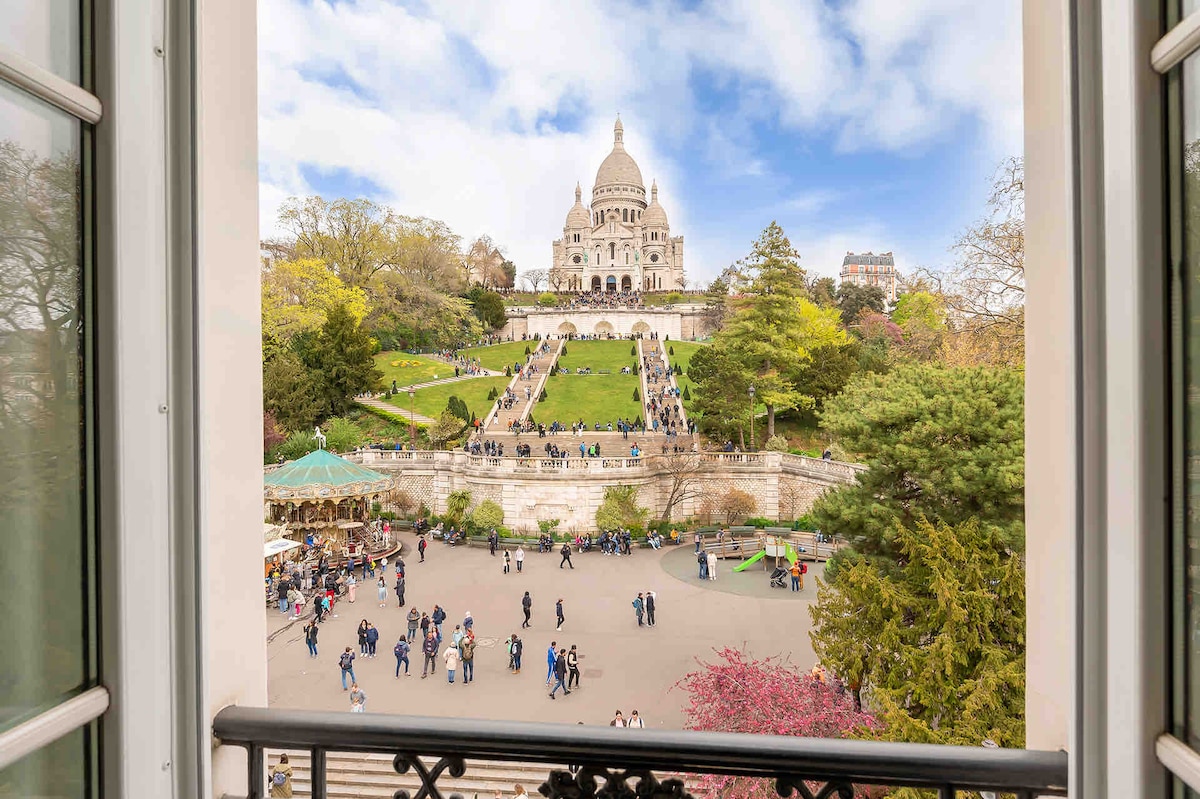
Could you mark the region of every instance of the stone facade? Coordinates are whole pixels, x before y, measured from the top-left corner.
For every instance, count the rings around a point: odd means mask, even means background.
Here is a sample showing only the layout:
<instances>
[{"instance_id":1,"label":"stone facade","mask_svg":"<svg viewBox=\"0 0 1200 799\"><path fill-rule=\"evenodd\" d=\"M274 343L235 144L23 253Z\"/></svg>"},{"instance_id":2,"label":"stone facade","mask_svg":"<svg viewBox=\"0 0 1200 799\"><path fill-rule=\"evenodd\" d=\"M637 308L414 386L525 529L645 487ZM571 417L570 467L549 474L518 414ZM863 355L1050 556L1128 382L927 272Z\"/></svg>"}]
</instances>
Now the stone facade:
<instances>
[{"instance_id":1,"label":"stone facade","mask_svg":"<svg viewBox=\"0 0 1200 799\"><path fill-rule=\"evenodd\" d=\"M620 336L655 333L661 338L676 340L694 340L712 335L712 326L703 305L682 305L667 308L565 309L548 309L532 308L510 309L507 325L499 331L501 336L517 339L538 335L543 338L567 335L593 335L609 333Z\"/></svg>"},{"instance_id":2,"label":"stone facade","mask_svg":"<svg viewBox=\"0 0 1200 799\"><path fill-rule=\"evenodd\" d=\"M666 211L658 201L657 183L652 183L649 204L640 169L624 147L622 122L618 119L615 124L613 149L600 166L592 190L590 208L583 206L581 186L575 185L575 202L566 217L562 238L552 243L553 257L550 284L557 291L673 291L684 287L684 238L671 235Z\"/></svg>"},{"instance_id":3,"label":"stone facade","mask_svg":"<svg viewBox=\"0 0 1200 799\"><path fill-rule=\"evenodd\" d=\"M345 456L380 472L404 474L399 483L414 504L422 503L438 514L445 511L445 498L454 490L470 490L474 504L490 498L505 510L505 525L516 531L535 532L539 520L560 519L559 529L566 532L595 532L595 514L603 499L607 485L637 485L641 504L650 509L651 518L660 518L674 484L668 462L654 455L637 458L557 459L473 456L463 452L366 451ZM719 505L720 498L733 487L747 493L755 499L754 515L774 519L796 518L809 510L817 497L831 486L852 482L862 466L770 452L752 453L701 453L695 495L673 508L672 519L698 518Z\"/></svg>"}]
</instances>

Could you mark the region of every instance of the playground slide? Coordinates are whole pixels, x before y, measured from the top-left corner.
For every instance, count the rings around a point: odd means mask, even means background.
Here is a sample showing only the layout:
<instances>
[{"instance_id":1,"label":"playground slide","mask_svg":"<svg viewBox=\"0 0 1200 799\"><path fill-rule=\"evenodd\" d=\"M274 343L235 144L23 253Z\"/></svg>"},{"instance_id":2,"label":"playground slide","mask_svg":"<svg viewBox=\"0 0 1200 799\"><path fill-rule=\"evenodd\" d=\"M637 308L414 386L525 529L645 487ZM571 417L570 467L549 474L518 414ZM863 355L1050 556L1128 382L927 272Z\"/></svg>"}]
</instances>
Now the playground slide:
<instances>
[{"instance_id":1,"label":"playground slide","mask_svg":"<svg viewBox=\"0 0 1200 799\"><path fill-rule=\"evenodd\" d=\"M761 550L747 560L732 569L733 572L739 572L743 571L763 558L766 554L766 550Z\"/></svg>"},{"instance_id":2,"label":"playground slide","mask_svg":"<svg viewBox=\"0 0 1200 799\"><path fill-rule=\"evenodd\" d=\"M786 547L786 557L790 564L793 565L798 561L798 554L793 544L788 543Z\"/></svg>"}]
</instances>

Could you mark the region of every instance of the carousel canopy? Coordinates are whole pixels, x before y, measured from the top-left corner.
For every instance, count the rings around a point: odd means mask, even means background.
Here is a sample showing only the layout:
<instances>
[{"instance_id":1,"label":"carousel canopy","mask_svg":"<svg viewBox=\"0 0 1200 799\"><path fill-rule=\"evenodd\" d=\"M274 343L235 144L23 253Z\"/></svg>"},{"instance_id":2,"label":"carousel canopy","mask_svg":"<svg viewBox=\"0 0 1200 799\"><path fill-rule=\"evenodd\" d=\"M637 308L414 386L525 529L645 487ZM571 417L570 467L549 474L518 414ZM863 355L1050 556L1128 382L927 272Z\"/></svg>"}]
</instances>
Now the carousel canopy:
<instances>
[{"instance_id":1,"label":"carousel canopy","mask_svg":"<svg viewBox=\"0 0 1200 799\"><path fill-rule=\"evenodd\" d=\"M367 496L389 490L395 485L393 478L350 462L322 448L264 475L264 490L266 499L271 500L295 502L329 500Z\"/></svg>"}]
</instances>

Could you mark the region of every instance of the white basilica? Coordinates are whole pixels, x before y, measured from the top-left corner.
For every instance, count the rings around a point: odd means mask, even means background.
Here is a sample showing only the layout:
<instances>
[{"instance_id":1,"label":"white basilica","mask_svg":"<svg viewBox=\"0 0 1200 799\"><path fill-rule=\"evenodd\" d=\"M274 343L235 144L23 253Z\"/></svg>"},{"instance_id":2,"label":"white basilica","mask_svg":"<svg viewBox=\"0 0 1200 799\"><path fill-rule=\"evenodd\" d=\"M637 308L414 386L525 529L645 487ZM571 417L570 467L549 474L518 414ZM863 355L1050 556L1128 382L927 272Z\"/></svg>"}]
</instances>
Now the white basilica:
<instances>
[{"instance_id":1,"label":"white basilica","mask_svg":"<svg viewBox=\"0 0 1200 799\"><path fill-rule=\"evenodd\" d=\"M615 124L613 149L600 166L593 186L590 209L581 204L581 188L576 185L574 205L567 214L562 239L553 242L552 286L563 291L669 291L684 288L683 236L671 237L666 213L658 201L656 183L652 185L649 205L640 169L624 147L622 122L618 118Z\"/></svg>"}]
</instances>

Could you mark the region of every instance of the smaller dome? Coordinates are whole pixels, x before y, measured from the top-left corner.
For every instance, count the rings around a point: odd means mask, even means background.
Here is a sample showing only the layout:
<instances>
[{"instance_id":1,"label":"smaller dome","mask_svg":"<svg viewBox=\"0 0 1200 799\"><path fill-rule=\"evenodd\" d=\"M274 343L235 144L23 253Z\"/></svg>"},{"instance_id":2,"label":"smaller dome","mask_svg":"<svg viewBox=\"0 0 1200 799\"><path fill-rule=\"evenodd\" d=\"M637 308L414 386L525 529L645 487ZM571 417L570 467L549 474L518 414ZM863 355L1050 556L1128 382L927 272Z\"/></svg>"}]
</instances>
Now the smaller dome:
<instances>
[{"instance_id":1,"label":"smaller dome","mask_svg":"<svg viewBox=\"0 0 1200 799\"><path fill-rule=\"evenodd\" d=\"M642 216L641 221L642 225L647 227L654 226L669 227L667 216L663 207L658 201L656 180L652 185L651 194L651 201Z\"/></svg>"},{"instance_id":2,"label":"smaller dome","mask_svg":"<svg viewBox=\"0 0 1200 799\"><path fill-rule=\"evenodd\" d=\"M566 217L565 227L570 228L585 228L591 226L591 216L581 202L581 189L578 182L575 191L575 202Z\"/></svg>"}]
</instances>

